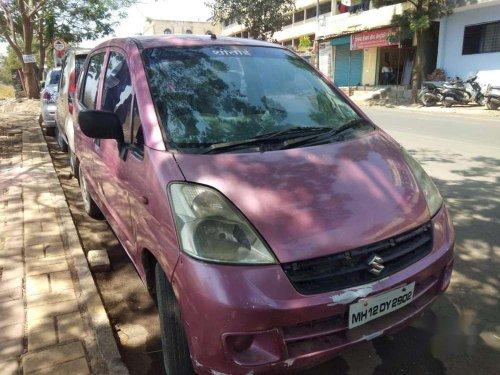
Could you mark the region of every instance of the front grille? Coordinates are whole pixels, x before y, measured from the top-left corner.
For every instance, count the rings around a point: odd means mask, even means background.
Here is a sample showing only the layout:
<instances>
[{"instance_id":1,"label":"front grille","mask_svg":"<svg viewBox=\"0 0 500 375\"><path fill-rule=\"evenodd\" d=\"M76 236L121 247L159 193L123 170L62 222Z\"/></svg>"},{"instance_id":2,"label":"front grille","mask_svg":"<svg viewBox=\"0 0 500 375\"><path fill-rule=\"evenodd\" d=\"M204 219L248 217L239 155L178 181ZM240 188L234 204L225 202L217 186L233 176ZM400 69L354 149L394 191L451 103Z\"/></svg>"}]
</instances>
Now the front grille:
<instances>
[{"instance_id":1,"label":"front grille","mask_svg":"<svg viewBox=\"0 0 500 375\"><path fill-rule=\"evenodd\" d=\"M351 250L338 254L307 260L288 263L282 265L283 269L298 292L308 295L337 290L366 284L389 276L414 263L429 254L432 249L432 225L428 223L415 229L397 236L369 245ZM379 262L385 267L377 275L374 266L368 264L376 255L380 258Z\"/></svg>"}]
</instances>

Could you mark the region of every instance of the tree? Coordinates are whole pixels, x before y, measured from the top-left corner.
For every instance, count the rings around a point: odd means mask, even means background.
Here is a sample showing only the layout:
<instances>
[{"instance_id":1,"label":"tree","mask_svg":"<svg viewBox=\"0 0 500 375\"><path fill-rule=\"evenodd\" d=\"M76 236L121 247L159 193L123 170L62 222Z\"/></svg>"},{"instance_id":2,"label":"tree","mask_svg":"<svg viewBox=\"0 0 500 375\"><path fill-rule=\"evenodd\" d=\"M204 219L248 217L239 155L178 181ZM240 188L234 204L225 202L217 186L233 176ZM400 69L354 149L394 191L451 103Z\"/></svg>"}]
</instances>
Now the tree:
<instances>
[{"instance_id":1,"label":"tree","mask_svg":"<svg viewBox=\"0 0 500 375\"><path fill-rule=\"evenodd\" d=\"M133 0L11 0L0 0L0 40L7 42L14 52L22 66L27 96L31 98L38 98L38 81L40 77L36 76L35 63L23 63L23 55L31 55L38 49L40 67L44 66L46 52L55 37L60 37L67 42L79 42L84 39L97 38L111 33L116 23L114 15L121 17L125 8L134 2Z\"/></svg>"},{"instance_id":2,"label":"tree","mask_svg":"<svg viewBox=\"0 0 500 375\"><path fill-rule=\"evenodd\" d=\"M264 40L269 40L274 32L281 30L295 8L295 0L211 0L206 3L212 10L214 22L225 22L223 21L235 22L244 26L252 38Z\"/></svg>"},{"instance_id":3,"label":"tree","mask_svg":"<svg viewBox=\"0 0 500 375\"><path fill-rule=\"evenodd\" d=\"M312 46L312 42L309 36L301 36L299 39L299 47L298 45L299 50L303 51L306 50Z\"/></svg>"},{"instance_id":4,"label":"tree","mask_svg":"<svg viewBox=\"0 0 500 375\"><path fill-rule=\"evenodd\" d=\"M410 7L401 14L394 14L392 22L400 27L400 34L398 37L402 40L409 38L413 39L416 45L416 55L414 60L412 76L412 100L415 104L417 100L418 90L420 88L425 75L424 67L426 62L425 49L425 32L431 27L432 21L452 13L453 6L457 3L452 0L408 0ZM400 2L393 0L374 0L375 7L380 7Z\"/></svg>"},{"instance_id":5,"label":"tree","mask_svg":"<svg viewBox=\"0 0 500 375\"><path fill-rule=\"evenodd\" d=\"M7 84L12 84L12 70L19 69L21 68L21 64L18 59L14 51L11 47L7 47L6 55L1 56L0 79L1 82Z\"/></svg>"}]
</instances>

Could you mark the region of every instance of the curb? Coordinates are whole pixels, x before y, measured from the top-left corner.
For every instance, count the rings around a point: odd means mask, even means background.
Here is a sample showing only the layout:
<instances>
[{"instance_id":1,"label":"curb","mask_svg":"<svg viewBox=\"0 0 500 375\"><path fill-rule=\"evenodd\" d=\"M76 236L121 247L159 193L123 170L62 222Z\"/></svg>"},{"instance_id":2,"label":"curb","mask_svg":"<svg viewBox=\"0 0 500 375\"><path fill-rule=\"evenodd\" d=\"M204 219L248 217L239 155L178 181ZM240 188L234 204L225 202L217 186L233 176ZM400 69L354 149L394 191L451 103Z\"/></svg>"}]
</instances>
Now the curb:
<instances>
[{"instance_id":1,"label":"curb","mask_svg":"<svg viewBox=\"0 0 500 375\"><path fill-rule=\"evenodd\" d=\"M117 345L109 319L91 273L84 251L80 242L77 230L70 212L64 192L59 182L57 190L57 194L63 198L57 202L54 207L58 221L63 231L61 235L64 244L69 255L67 259L74 277L75 285L78 289L76 294L82 313L95 336L95 343L86 343L91 347L87 349L100 357L98 360L102 364L97 364L92 361L93 367L98 367L100 374L102 365L106 367L107 373L112 374L128 375L129 371L124 364ZM57 175L53 162L48 150L48 146L45 139L41 128L37 127L43 140L43 149L49 156L51 164L55 174Z\"/></svg>"}]
</instances>

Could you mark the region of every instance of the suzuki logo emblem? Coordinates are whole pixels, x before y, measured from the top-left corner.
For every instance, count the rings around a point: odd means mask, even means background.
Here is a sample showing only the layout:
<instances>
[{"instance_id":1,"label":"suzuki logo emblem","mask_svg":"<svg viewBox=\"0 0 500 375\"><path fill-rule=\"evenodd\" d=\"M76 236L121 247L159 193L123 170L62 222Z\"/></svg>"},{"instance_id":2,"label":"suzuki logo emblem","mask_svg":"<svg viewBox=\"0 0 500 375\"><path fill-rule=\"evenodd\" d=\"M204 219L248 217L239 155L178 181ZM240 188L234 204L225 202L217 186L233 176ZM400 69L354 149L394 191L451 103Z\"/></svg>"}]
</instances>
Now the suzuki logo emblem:
<instances>
[{"instance_id":1,"label":"suzuki logo emblem","mask_svg":"<svg viewBox=\"0 0 500 375\"><path fill-rule=\"evenodd\" d=\"M373 255L373 256L368 263L369 268L369 272L374 275L377 276L381 273L384 268L385 268L383 264L383 260L380 256L376 255Z\"/></svg>"}]
</instances>

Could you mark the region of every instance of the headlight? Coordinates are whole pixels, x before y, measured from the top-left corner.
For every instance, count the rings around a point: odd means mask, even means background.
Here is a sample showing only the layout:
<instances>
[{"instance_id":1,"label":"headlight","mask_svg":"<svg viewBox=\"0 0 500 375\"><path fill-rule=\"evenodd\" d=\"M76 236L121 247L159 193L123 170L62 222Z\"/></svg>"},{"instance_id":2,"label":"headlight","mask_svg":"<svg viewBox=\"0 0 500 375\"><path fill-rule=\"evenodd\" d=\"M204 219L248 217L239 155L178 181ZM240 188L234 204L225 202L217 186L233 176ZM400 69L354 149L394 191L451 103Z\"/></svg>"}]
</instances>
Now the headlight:
<instances>
[{"instance_id":1,"label":"headlight","mask_svg":"<svg viewBox=\"0 0 500 375\"><path fill-rule=\"evenodd\" d=\"M276 263L275 258L245 217L222 195L213 189L199 185L184 183L172 183L170 187L170 199L175 219L178 236L183 250L194 257L205 260L226 263L261 264L271 264Z\"/></svg>"},{"instance_id":2,"label":"headlight","mask_svg":"<svg viewBox=\"0 0 500 375\"><path fill-rule=\"evenodd\" d=\"M404 157L413 173L413 174L425 196L430 214L431 217L434 216L441 207L443 203L443 200L437 188L431 178L427 174L420 164L402 147L402 152Z\"/></svg>"}]
</instances>

